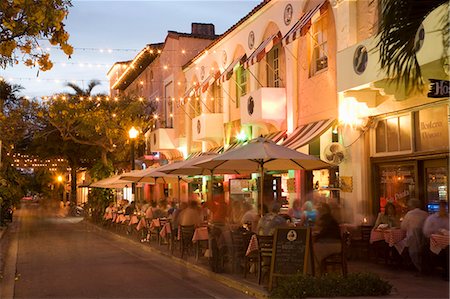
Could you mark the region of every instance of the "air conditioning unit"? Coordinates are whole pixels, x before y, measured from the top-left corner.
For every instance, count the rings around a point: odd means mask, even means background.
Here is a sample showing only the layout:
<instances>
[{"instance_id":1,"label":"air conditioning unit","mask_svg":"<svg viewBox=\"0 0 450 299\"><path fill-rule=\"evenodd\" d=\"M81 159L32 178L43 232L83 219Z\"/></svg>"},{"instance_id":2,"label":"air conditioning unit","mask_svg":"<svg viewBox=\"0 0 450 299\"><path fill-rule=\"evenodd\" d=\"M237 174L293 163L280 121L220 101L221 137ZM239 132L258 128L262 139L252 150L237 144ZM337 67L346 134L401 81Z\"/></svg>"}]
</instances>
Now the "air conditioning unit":
<instances>
[{"instance_id":1,"label":"air conditioning unit","mask_svg":"<svg viewBox=\"0 0 450 299\"><path fill-rule=\"evenodd\" d=\"M331 164L336 165L340 164L345 158L345 150L344 146L339 143L335 142L333 142L326 146L324 150L324 155L325 161Z\"/></svg>"}]
</instances>

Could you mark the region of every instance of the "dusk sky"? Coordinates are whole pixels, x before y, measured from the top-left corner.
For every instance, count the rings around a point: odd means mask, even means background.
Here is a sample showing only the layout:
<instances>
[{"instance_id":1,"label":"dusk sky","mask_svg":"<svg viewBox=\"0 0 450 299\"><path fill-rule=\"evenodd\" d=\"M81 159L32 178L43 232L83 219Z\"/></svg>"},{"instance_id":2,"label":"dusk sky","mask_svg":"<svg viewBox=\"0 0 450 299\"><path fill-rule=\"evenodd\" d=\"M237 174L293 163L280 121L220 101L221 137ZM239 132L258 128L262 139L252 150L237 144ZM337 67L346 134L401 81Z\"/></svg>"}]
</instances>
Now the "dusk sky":
<instances>
[{"instance_id":1,"label":"dusk sky","mask_svg":"<svg viewBox=\"0 0 450 299\"><path fill-rule=\"evenodd\" d=\"M71 90L65 86L65 82L71 82L85 88L91 79L101 80L102 85L94 88L93 93L108 92L107 72L114 62L118 61L131 60L146 44L163 42L168 30L191 33L191 22L208 23L214 23L216 34L221 34L252 10L260 1L241 0L229 1L154 1L146 0L124 1L102 0L96 1L84 0L74 0L65 24L70 36L70 43L75 49L70 60L58 48L51 48L50 52L54 66L52 70L38 73L36 69L32 69L19 65L0 70L0 75L11 83L22 85L25 88L21 94L31 97L41 97Z\"/></svg>"}]
</instances>

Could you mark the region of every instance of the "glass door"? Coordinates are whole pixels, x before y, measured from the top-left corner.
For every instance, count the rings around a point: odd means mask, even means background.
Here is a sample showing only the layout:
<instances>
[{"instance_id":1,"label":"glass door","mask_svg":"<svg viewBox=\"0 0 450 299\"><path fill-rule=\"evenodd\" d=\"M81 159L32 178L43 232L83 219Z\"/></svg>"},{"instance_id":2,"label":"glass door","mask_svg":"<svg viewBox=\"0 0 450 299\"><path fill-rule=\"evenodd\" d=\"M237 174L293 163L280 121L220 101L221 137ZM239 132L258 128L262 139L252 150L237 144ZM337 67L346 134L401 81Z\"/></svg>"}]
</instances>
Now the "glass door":
<instances>
[{"instance_id":1,"label":"glass door","mask_svg":"<svg viewBox=\"0 0 450 299\"><path fill-rule=\"evenodd\" d=\"M448 188L449 182L448 178L449 174L448 164L446 159L441 159L439 160L434 160L424 161L425 191L426 209L431 213L437 212L439 208L439 201L443 200L448 202Z\"/></svg>"}]
</instances>

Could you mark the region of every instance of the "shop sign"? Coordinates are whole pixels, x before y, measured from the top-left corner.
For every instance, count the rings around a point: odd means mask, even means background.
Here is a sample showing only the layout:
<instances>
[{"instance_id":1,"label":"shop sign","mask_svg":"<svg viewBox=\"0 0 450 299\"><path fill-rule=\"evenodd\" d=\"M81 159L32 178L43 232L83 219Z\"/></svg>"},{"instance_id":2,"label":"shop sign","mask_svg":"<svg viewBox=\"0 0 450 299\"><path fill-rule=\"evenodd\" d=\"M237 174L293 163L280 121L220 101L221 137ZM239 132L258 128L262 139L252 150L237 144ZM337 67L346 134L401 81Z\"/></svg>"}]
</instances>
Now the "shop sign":
<instances>
[{"instance_id":1,"label":"shop sign","mask_svg":"<svg viewBox=\"0 0 450 299\"><path fill-rule=\"evenodd\" d=\"M416 141L417 149L421 151L428 150L435 150L444 149L448 148L448 135L447 112L447 106L443 106L439 107L435 107L421 110L418 113L418 117L416 127Z\"/></svg>"},{"instance_id":2,"label":"shop sign","mask_svg":"<svg viewBox=\"0 0 450 299\"><path fill-rule=\"evenodd\" d=\"M433 98L446 98L450 97L450 81L446 80L429 79L430 83L431 81L430 89L429 93L427 95L428 97Z\"/></svg>"}]
</instances>

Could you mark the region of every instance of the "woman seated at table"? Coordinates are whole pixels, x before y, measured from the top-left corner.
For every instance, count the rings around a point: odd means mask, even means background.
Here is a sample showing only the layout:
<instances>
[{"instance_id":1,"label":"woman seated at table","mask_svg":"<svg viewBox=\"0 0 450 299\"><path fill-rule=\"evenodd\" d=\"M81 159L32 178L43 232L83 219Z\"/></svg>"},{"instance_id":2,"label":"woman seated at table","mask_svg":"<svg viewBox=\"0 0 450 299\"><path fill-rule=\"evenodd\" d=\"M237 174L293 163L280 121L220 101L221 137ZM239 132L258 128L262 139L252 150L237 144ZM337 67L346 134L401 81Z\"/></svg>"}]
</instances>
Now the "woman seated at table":
<instances>
[{"instance_id":1,"label":"woman seated at table","mask_svg":"<svg viewBox=\"0 0 450 299\"><path fill-rule=\"evenodd\" d=\"M331 213L331 209L329 205L323 202L319 207L318 212L318 218L315 227L313 248L315 268L318 274L322 274L321 271L321 264L323 260L330 255L341 252L341 239L340 228L338 223Z\"/></svg>"},{"instance_id":2,"label":"woman seated at table","mask_svg":"<svg viewBox=\"0 0 450 299\"><path fill-rule=\"evenodd\" d=\"M302 214L302 222L304 226L313 226L316 220L317 215L317 211L314 207L312 202L311 201L307 201L304 205L304 210Z\"/></svg>"},{"instance_id":3,"label":"woman seated at table","mask_svg":"<svg viewBox=\"0 0 450 299\"><path fill-rule=\"evenodd\" d=\"M298 222L301 220L303 212L301 207L301 203L299 199L295 199L293 202L292 206L288 211L288 215L292 218L294 222Z\"/></svg>"},{"instance_id":4,"label":"woman seated at table","mask_svg":"<svg viewBox=\"0 0 450 299\"><path fill-rule=\"evenodd\" d=\"M385 205L385 209L384 213L380 212L378 215L377 219L374 226L374 229L379 229L377 228L384 229L389 228L400 227L400 221L395 208L394 204L390 202L389 202Z\"/></svg>"}]
</instances>

